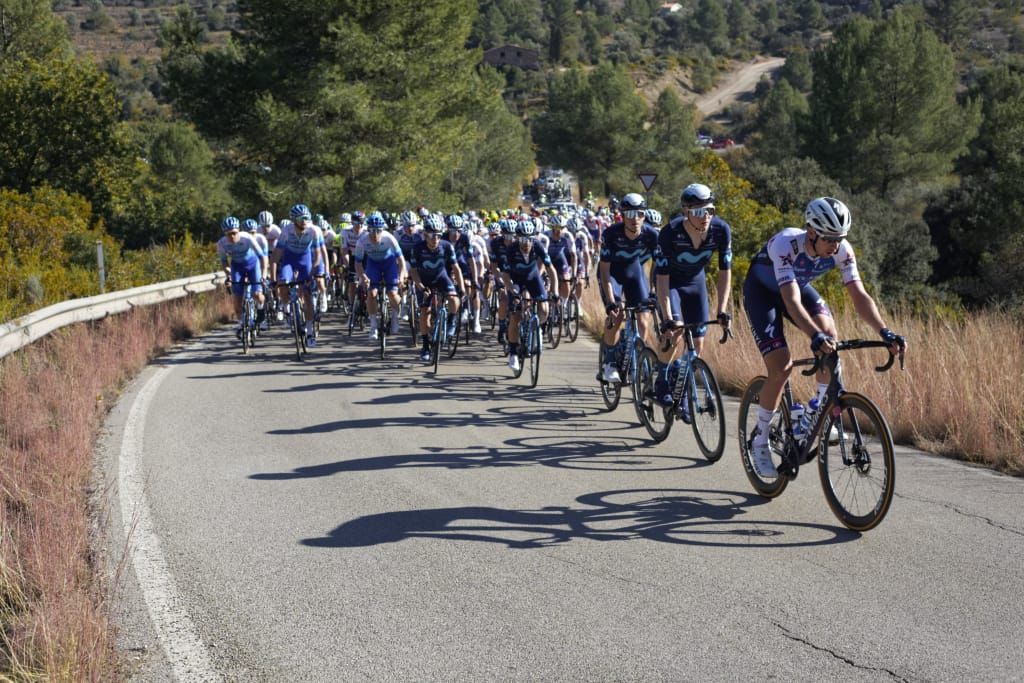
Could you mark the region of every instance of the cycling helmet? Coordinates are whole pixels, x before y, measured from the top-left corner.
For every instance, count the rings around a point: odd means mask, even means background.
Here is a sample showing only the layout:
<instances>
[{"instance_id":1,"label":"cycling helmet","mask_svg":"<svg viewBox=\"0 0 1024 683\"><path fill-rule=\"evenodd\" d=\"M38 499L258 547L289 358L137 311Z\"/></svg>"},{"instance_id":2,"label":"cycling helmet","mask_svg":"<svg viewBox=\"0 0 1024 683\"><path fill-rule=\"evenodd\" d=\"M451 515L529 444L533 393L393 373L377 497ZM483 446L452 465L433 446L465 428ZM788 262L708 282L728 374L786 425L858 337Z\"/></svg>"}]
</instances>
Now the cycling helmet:
<instances>
[{"instance_id":1,"label":"cycling helmet","mask_svg":"<svg viewBox=\"0 0 1024 683\"><path fill-rule=\"evenodd\" d=\"M306 219L308 220L312 218L311 212L307 206L303 204L295 204L289 211L290 218L294 221L301 219Z\"/></svg>"},{"instance_id":2,"label":"cycling helmet","mask_svg":"<svg viewBox=\"0 0 1024 683\"><path fill-rule=\"evenodd\" d=\"M424 220L424 232L427 234L439 235L445 231L445 227L442 221L437 216L431 215L427 215Z\"/></svg>"},{"instance_id":3,"label":"cycling helmet","mask_svg":"<svg viewBox=\"0 0 1024 683\"><path fill-rule=\"evenodd\" d=\"M266 210L259 212L257 219L260 226L267 227L273 224L274 218L270 211Z\"/></svg>"},{"instance_id":4,"label":"cycling helmet","mask_svg":"<svg viewBox=\"0 0 1024 683\"><path fill-rule=\"evenodd\" d=\"M240 229L240 224L239 219L233 216L226 216L222 221L221 225L222 231L226 233Z\"/></svg>"},{"instance_id":5,"label":"cycling helmet","mask_svg":"<svg viewBox=\"0 0 1024 683\"><path fill-rule=\"evenodd\" d=\"M620 201L620 208L622 211L633 210L643 210L647 209L647 203L644 197L638 193L629 193Z\"/></svg>"},{"instance_id":6,"label":"cycling helmet","mask_svg":"<svg viewBox=\"0 0 1024 683\"><path fill-rule=\"evenodd\" d=\"M353 211L351 216L353 224L358 224L360 225L364 223L365 218L365 214L361 211L355 210L357 211Z\"/></svg>"},{"instance_id":7,"label":"cycling helmet","mask_svg":"<svg viewBox=\"0 0 1024 683\"><path fill-rule=\"evenodd\" d=\"M415 213L411 211L406 211L401 214L401 224L406 227L411 227L417 225L420 221L419 216Z\"/></svg>"},{"instance_id":8,"label":"cycling helmet","mask_svg":"<svg viewBox=\"0 0 1024 683\"><path fill-rule=\"evenodd\" d=\"M808 204L804 214L807 225L816 232L818 236L829 238L841 238L847 236L852 223L852 218L846 205L837 199L829 197L821 197L813 200Z\"/></svg>"},{"instance_id":9,"label":"cycling helmet","mask_svg":"<svg viewBox=\"0 0 1024 683\"><path fill-rule=\"evenodd\" d=\"M386 222L382 214L378 212L373 212L366 220L366 225L368 229L383 230L386 226Z\"/></svg>"},{"instance_id":10,"label":"cycling helmet","mask_svg":"<svg viewBox=\"0 0 1024 683\"><path fill-rule=\"evenodd\" d=\"M424 219L428 217L430 214L429 210L424 206L420 206L418 210L419 216Z\"/></svg>"},{"instance_id":11,"label":"cycling helmet","mask_svg":"<svg viewBox=\"0 0 1024 683\"><path fill-rule=\"evenodd\" d=\"M536 231L534 224L531 220L519 221L515 228L515 235L522 237L531 237L535 235Z\"/></svg>"},{"instance_id":12,"label":"cycling helmet","mask_svg":"<svg viewBox=\"0 0 1024 683\"><path fill-rule=\"evenodd\" d=\"M256 231L258 227L257 221L251 218L249 218L244 221L243 225L245 230L246 231L251 233Z\"/></svg>"},{"instance_id":13,"label":"cycling helmet","mask_svg":"<svg viewBox=\"0 0 1024 683\"><path fill-rule=\"evenodd\" d=\"M683 207L699 207L711 205L715 200L714 194L708 186L696 182L685 187L681 193L680 202Z\"/></svg>"},{"instance_id":14,"label":"cycling helmet","mask_svg":"<svg viewBox=\"0 0 1024 683\"><path fill-rule=\"evenodd\" d=\"M462 216L458 214L451 214L446 218L446 222L447 226L451 229L458 230L462 230L464 223Z\"/></svg>"},{"instance_id":15,"label":"cycling helmet","mask_svg":"<svg viewBox=\"0 0 1024 683\"><path fill-rule=\"evenodd\" d=\"M339 215L339 222L346 224L352 224L352 214L346 212Z\"/></svg>"},{"instance_id":16,"label":"cycling helmet","mask_svg":"<svg viewBox=\"0 0 1024 683\"><path fill-rule=\"evenodd\" d=\"M660 212L654 209L649 208L646 212L646 219L651 225L658 226L662 225L662 216Z\"/></svg>"},{"instance_id":17,"label":"cycling helmet","mask_svg":"<svg viewBox=\"0 0 1024 683\"><path fill-rule=\"evenodd\" d=\"M516 233L517 223L516 219L504 218L499 221L499 227L502 234L508 236L514 235Z\"/></svg>"}]
</instances>

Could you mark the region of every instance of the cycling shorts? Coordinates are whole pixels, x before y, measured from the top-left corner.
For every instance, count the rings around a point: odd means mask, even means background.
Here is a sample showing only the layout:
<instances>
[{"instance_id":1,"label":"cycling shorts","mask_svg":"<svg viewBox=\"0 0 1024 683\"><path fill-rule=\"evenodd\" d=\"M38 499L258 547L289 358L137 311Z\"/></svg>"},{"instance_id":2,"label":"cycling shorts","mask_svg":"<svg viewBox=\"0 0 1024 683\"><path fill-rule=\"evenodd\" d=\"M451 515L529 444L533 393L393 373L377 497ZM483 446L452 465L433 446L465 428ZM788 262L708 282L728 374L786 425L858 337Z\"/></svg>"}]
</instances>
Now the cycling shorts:
<instances>
[{"instance_id":1,"label":"cycling shorts","mask_svg":"<svg viewBox=\"0 0 1024 683\"><path fill-rule=\"evenodd\" d=\"M231 287L232 293L236 296L242 296L247 282L251 293L255 294L263 292L260 263L258 261L249 267L245 263L231 264Z\"/></svg>"},{"instance_id":2,"label":"cycling shorts","mask_svg":"<svg viewBox=\"0 0 1024 683\"><path fill-rule=\"evenodd\" d=\"M371 288L376 288L383 279L388 292L397 291L401 275L398 260L394 259L378 262L367 259L364 270L371 283Z\"/></svg>"},{"instance_id":3,"label":"cycling shorts","mask_svg":"<svg viewBox=\"0 0 1024 683\"><path fill-rule=\"evenodd\" d=\"M312 270L312 261L310 256L293 258L286 255L281 260L278 267L278 284L287 284L293 281L297 281L305 283L311 278Z\"/></svg>"},{"instance_id":4,"label":"cycling shorts","mask_svg":"<svg viewBox=\"0 0 1024 683\"><path fill-rule=\"evenodd\" d=\"M699 276L678 286L674 286L669 289L670 312L672 319L686 323L702 322L708 319L709 310L706 280L702 271ZM692 331L695 338L706 336L707 326L702 326Z\"/></svg>"},{"instance_id":5,"label":"cycling shorts","mask_svg":"<svg viewBox=\"0 0 1024 683\"><path fill-rule=\"evenodd\" d=\"M632 307L642 311L650 308L650 289L648 280L638 263L635 273L632 268L620 282L614 275L609 274L609 280L613 293L615 303L624 303L626 307ZM604 301L605 296L604 287L600 288L603 302L606 306L612 302Z\"/></svg>"},{"instance_id":6,"label":"cycling shorts","mask_svg":"<svg viewBox=\"0 0 1024 683\"><path fill-rule=\"evenodd\" d=\"M743 302L753 335L762 356L781 348L788 347L785 339L783 318L791 320L780 293L771 291L748 275L744 283L743 292ZM831 317L831 311L819 294L809 283L800 288L801 303L811 316L825 315Z\"/></svg>"},{"instance_id":7,"label":"cycling shorts","mask_svg":"<svg viewBox=\"0 0 1024 683\"><path fill-rule=\"evenodd\" d=\"M513 278L513 284L529 292L532 299L538 302L544 302L548 300L548 296L546 288L538 272L532 276L520 280Z\"/></svg>"}]
</instances>

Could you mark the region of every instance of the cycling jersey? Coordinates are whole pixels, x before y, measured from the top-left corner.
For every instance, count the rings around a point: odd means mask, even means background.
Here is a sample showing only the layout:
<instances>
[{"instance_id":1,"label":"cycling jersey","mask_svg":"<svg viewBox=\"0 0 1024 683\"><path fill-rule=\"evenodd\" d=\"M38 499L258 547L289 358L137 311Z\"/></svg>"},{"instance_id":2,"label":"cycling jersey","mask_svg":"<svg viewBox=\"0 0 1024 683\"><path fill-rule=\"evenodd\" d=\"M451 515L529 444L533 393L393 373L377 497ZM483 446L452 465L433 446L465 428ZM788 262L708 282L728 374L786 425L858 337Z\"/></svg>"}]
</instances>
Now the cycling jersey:
<instances>
[{"instance_id":1,"label":"cycling jersey","mask_svg":"<svg viewBox=\"0 0 1024 683\"><path fill-rule=\"evenodd\" d=\"M365 274L371 282L371 287L375 287L383 280L389 291L396 291L400 280L399 262L402 257L401 250L395 237L388 232L384 231L379 233L379 240L375 243L371 241L369 232L362 233L356 243L354 254L355 261L363 265Z\"/></svg>"},{"instance_id":2,"label":"cycling jersey","mask_svg":"<svg viewBox=\"0 0 1024 683\"><path fill-rule=\"evenodd\" d=\"M418 230L406 227L399 230L395 236L403 255L406 259L411 261L412 253L415 245L423 241L422 233Z\"/></svg>"},{"instance_id":3,"label":"cycling jersey","mask_svg":"<svg viewBox=\"0 0 1024 683\"><path fill-rule=\"evenodd\" d=\"M573 260L577 253L575 238L571 233L563 229L556 240L552 235L549 239L548 252L552 263L560 279L564 281L571 279L573 274L571 270Z\"/></svg>"},{"instance_id":4,"label":"cycling jersey","mask_svg":"<svg viewBox=\"0 0 1024 683\"><path fill-rule=\"evenodd\" d=\"M842 240L836 255L818 258L811 257L806 250L807 231L799 228L786 228L772 237L754 258L744 283L743 292L744 306L755 340L762 355L787 346L782 318L791 319L781 295L781 286L793 281L798 288L802 305L811 316L831 315L829 307L809 282L834 268L839 268L844 285L860 280L853 249L846 239Z\"/></svg>"},{"instance_id":5,"label":"cycling jersey","mask_svg":"<svg viewBox=\"0 0 1024 683\"><path fill-rule=\"evenodd\" d=\"M262 234L266 239L268 247L268 253L274 249L281 233L281 228L274 224L259 227L257 234Z\"/></svg>"},{"instance_id":6,"label":"cycling jersey","mask_svg":"<svg viewBox=\"0 0 1024 683\"><path fill-rule=\"evenodd\" d=\"M439 240L436 249L430 249L425 240L419 242L413 247L410 259L410 268L414 268L418 272L420 281L426 289L452 294L456 293L456 287L450 275L458 265L454 249L450 242L443 240ZM428 296L425 291L419 303L424 304Z\"/></svg>"},{"instance_id":7,"label":"cycling jersey","mask_svg":"<svg viewBox=\"0 0 1024 683\"><path fill-rule=\"evenodd\" d=\"M547 293L540 275L540 268L544 265L551 265L551 261L547 252L538 239L533 239L529 248L524 252L516 242L506 248L505 257L509 274L513 283L526 288L534 299L538 301L547 301Z\"/></svg>"},{"instance_id":8,"label":"cycling jersey","mask_svg":"<svg viewBox=\"0 0 1024 683\"><path fill-rule=\"evenodd\" d=\"M299 231L294 224L289 224L282 230L275 249L280 257L278 273L278 282L287 283L294 279L304 283L311 277L314 260L314 252L320 249L323 244L322 234L319 228L311 225Z\"/></svg>"},{"instance_id":9,"label":"cycling jersey","mask_svg":"<svg viewBox=\"0 0 1024 683\"><path fill-rule=\"evenodd\" d=\"M620 222L613 225L604 231L601 247L600 262L609 264L610 285L616 302L624 298L627 307L642 307L648 305L650 294L649 282L642 265L653 258L657 259L660 255L658 244L658 232L649 225L643 224L636 239L630 239L626 236L624 224ZM602 297L607 296L601 287Z\"/></svg>"},{"instance_id":10,"label":"cycling jersey","mask_svg":"<svg viewBox=\"0 0 1024 683\"><path fill-rule=\"evenodd\" d=\"M228 236L222 237L217 244L217 250L222 266L227 266L230 259L230 275L233 294L240 297L243 293L243 283L247 282L253 292L259 292L262 288L262 274L261 269L262 259L266 257L266 252L254 236L248 233L239 233L237 242L233 242Z\"/></svg>"}]
</instances>

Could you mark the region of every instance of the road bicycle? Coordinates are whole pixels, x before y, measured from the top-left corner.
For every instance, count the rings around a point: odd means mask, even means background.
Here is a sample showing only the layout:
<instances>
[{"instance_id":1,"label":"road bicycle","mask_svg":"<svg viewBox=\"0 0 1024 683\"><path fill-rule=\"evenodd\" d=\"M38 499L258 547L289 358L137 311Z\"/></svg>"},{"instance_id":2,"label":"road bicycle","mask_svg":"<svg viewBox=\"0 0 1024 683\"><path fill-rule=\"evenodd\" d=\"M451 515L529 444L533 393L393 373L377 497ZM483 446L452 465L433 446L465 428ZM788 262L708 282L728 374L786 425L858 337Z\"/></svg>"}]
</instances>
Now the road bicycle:
<instances>
[{"instance_id":1,"label":"road bicycle","mask_svg":"<svg viewBox=\"0 0 1024 683\"><path fill-rule=\"evenodd\" d=\"M543 346L542 332L537 309L539 303L535 300L530 300L528 312L524 312L520 317L519 328L519 342L516 348L511 350L519 356L518 370L513 371L513 375L516 380L523 374L527 360L530 365L530 388L536 387L539 377L539 369ZM522 310L523 306L523 295L517 291L513 290L510 305L510 312Z\"/></svg>"},{"instance_id":2,"label":"road bicycle","mask_svg":"<svg viewBox=\"0 0 1024 683\"><path fill-rule=\"evenodd\" d=\"M239 337L242 344L242 350L243 354L247 354L250 347L254 347L257 334L256 313L256 306L252 291L252 285L244 282L243 287L242 319Z\"/></svg>"},{"instance_id":3,"label":"road bicycle","mask_svg":"<svg viewBox=\"0 0 1024 683\"><path fill-rule=\"evenodd\" d=\"M580 321L580 306L579 301L575 293L575 280L573 280L568 298L562 301L563 309L560 313L564 330L563 333L569 342L575 342L578 336Z\"/></svg>"},{"instance_id":4,"label":"road bicycle","mask_svg":"<svg viewBox=\"0 0 1024 683\"><path fill-rule=\"evenodd\" d=\"M387 294L387 286L383 279L378 284L376 291L378 337L379 352L381 361L385 358L385 353L387 345L387 338L390 333L392 316L398 313L391 310L391 304L390 299Z\"/></svg>"},{"instance_id":5,"label":"road bicycle","mask_svg":"<svg viewBox=\"0 0 1024 683\"><path fill-rule=\"evenodd\" d=\"M297 360L301 361L304 355L307 351L305 316L299 291L300 283L294 280L288 284L289 290L289 296L288 309L295 346Z\"/></svg>"},{"instance_id":6,"label":"road bicycle","mask_svg":"<svg viewBox=\"0 0 1024 683\"><path fill-rule=\"evenodd\" d=\"M680 324L684 334L685 349L681 358L666 368L660 365L654 349L646 348L640 353L637 366L637 405L639 417L653 440L659 444L667 438L676 418L690 424L700 451L708 461L715 462L723 456L725 441L725 426L723 405L719 385L709 365L696 354L692 333L697 329L712 324L720 324L717 319L700 323ZM668 372L671 367L676 371L670 385L672 399L670 405L662 405L657 399L655 388L658 372ZM732 336L729 328L724 328L719 344L723 344Z\"/></svg>"},{"instance_id":7,"label":"road bicycle","mask_svg":"<svg viewBox=\"0 0 1024 683\"><path fill-rule=\"evenodd\" d=\"M504 290L499 290L496 281L491 283L491 289L487 304L490 326L492 331L498 323L499 299L499 295Z\"/></svg>"},{"instance_id":8,"label":"road bicycle","mask_svg":"<svg viewBox=\"0 0 1024 683\"><path fill-rule=\"evenodd\" d=\"M459 344L458 323L456 322L455 334L449 334L449 322L452 318L448 305L448 300L447 296L432 290L429 301L429 308L433 313L433 318L431 330L430 343L434 374L437 374L440 356L445 351L450 359L454 356ZM460 316L456 313L453 318L457 321ZM421 308L420 315L425 314ZM443 298L443 302L438 300Z\"/></svg>"},{"instance_id":9,"label":"road bicycle","mask_svg":"<svg viewBox=\"0 0 1024 683\"><path fill-rule=\"evenodd\" d=\"M624 327L615 346L609 348L602 342L599 347L598 367L597 378L606 408L611 412L619 406L623 384L628 384L633 394L633 400L637 410L638 418L642 420L639 411L637 377L636 369L639 356L645 345L638 332L636 307L626 307ZM610 362L616 367L620 378L620 382L609 382L604 379L603 372L606 362Z\"/></svg>"},{"instance_id":10,"label":"road bicycle","mask_svg":"<svg viewBox=\"0 0 1024 683\"><path fill-rule=\"evenodd\" d=\"M562 308L563 300L557 296L552 296L549 308L549 315L544 325L544 333L551 349L557 348L561 341L564 330L563 319L563 312Z\"/></svg>"},{"instance_id":11,"label":"road bicycle","mask_svg":"<svg viewBox=\"0 0 1024 683\"><path fill-rule=\"evenodd\" d=\"M355 287L355 293L347 325L347 332L348 336L352 335L354 330L362 331L368 320L367 314L366 299L367 293L365 287L361 284L348 283L349 288Z\"/></svg>"},{"instance_id":12,"label":"road bicycle","mask_svg":"<svg viewBox=\"0 0 1024 683\"><path fill-rule=\"evenodd\" d=\"M752 445L757 429L757 410L766 376L757 376L747 385L740 403L738 437L746 475L757 492L767 498L779 497L790 481L796 479L800 467L817 458L819 475L826 499L832 511L845 526L856 531L867 531L878 525L886 515L894 494L895 476L894 443L888 423L876 404L863 394L847 391L842 381L839 354L846 351L867 348L889 348L885 341L854 340L838 342L834 353L796 361L793 366L812 366L802 375L811 376L821 368L828 370L830 377L827 393L806 436L798 439L794 434L791 413L793 398L790 383L785 384L780 409L769 426L769 441L778 472L777 478L761 478L753 467ZM879 372L889 371L896 357L891 351L888 362L874 369ZM902 350L899 354L900 368L904 368L904 356Z\"/></svg>"}]
</instances>

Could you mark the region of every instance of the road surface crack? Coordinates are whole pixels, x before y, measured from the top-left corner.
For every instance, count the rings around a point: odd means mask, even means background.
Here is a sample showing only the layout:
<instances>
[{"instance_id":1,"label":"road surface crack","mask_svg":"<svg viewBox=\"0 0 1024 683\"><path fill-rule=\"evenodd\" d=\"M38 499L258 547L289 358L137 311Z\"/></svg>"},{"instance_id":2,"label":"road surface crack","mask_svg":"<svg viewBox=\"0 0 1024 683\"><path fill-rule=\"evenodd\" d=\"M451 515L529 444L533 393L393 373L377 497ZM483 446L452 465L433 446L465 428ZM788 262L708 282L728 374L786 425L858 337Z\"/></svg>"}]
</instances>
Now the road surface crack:
<instances>
[{"instance_id":1,"label":"road surface crack","mask_svg":"<svg viewBox=\"0 0 1024 683\"><path fill-rule=\"evenodd\" d=\"M910 683L908 679L891 670L879 667L866 666L858 663L828 648L816 644L808 640L793 633L783 625L773 621L772 624L778 628L786 638L808 646L817 651L826 653L834 658L843 662L851 666L862 670L880 672L886 673L896 680Z\"/></svg>"},{"instance_id":2,"label":"road surface crack","mask_svg":"<svg viewBox=\"0 0 1024 683\"><path fill-rule=\"evenodd\" d=\"M895 494L898 497L919 502L934 504L952 511L963 516L981 520L994 527L1020 536L1024 536L1024 531L1007 526L982 515L967 512L953 504L924 498L919 498L903 494Z\"/></svg>"}]
</instances>

